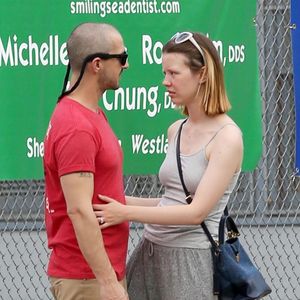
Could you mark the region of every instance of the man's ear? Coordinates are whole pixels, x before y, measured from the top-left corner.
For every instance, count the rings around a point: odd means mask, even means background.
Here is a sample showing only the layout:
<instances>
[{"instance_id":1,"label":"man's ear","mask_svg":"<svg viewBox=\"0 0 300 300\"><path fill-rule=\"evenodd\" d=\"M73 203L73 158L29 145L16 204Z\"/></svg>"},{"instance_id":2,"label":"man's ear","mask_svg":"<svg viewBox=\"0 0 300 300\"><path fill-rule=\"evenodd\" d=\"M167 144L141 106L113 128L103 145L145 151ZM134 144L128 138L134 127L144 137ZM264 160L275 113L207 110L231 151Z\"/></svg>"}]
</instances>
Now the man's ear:
<instances>
[{"instance_id":1,"label":"man's ear","mask_svg":"<svg viewBox=\"0 0 300 300\"><path fill-rule=\"evenodd\" d=\"M200 69L199 78L199 84L206 82L207 78L207 68L208 67L204 66Z\"/></svg>"},{"instance_id":2,"label":"man's ear","mask_svg":"<svg viewBox=\"0 0 300 300\"><path fill-rule=\"evenodd\" d=\"M93 72L97 73L97 72L101 71L103 67L101 58L95 58L92 62L92 68Z\"/></svg>"}]
</instances>

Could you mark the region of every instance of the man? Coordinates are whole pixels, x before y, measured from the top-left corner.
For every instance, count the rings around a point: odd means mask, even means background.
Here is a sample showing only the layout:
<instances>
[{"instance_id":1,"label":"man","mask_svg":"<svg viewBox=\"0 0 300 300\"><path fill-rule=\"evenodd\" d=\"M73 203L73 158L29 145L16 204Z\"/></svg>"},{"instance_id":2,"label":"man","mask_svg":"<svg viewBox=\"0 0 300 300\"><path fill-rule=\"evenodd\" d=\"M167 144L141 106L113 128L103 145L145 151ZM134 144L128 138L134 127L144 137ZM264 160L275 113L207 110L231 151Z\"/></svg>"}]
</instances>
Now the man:
<instances>
[{"instance_id":1,"label":"man","mask_svg":"<svg viewBox=\"0 0 300 300\"><path fill-rule=\"evenodd\" d=\"M114 27L108 24L94 23L84 23L75 28L67 42L69 64L64 86L66 85L70 68L73 70L70 85L71 89L61 95L51 118L45 139L45 151L44 162L46 190L45 195L45 218L48 241L48 246L52 250L48 267L48 274L51 284L51 290L56 300L127 300L128 296L125 290L125 267L129 229L127 222L101 231L91 205L100 201L96 198L98 194L109 195L125 204L125 199L123 187L122 152L117 139L108 123L104 114L98 106L98 101L107 89L118 89L120 75L128 66L126 53L121 35Z\"/></svg>"}]
</instances>

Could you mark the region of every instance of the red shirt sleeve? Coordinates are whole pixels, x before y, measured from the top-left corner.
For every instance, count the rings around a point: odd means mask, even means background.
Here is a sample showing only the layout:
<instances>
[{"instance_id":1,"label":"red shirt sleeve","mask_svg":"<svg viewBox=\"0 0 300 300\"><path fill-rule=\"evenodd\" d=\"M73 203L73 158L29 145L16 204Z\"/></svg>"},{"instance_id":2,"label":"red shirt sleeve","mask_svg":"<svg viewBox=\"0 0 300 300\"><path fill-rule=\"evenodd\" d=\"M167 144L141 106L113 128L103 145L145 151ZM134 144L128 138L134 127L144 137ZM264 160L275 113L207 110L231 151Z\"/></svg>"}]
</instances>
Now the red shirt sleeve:
<instances>
[{"instance_id":1,"label":"red shirt sleeve","mask_svg":"<svg viewBox=\"0 0 300 300\"><path fill-rule=\"evenodd\" d=\"M58 141L56 147L55 147L57 163L58 173L59 177L66 174L83 171L95 173L95 160L97 152L97 146L93 136L89 133L85 131L76 131L75 131L65 136Z\"/></svg>"}]
</instances>

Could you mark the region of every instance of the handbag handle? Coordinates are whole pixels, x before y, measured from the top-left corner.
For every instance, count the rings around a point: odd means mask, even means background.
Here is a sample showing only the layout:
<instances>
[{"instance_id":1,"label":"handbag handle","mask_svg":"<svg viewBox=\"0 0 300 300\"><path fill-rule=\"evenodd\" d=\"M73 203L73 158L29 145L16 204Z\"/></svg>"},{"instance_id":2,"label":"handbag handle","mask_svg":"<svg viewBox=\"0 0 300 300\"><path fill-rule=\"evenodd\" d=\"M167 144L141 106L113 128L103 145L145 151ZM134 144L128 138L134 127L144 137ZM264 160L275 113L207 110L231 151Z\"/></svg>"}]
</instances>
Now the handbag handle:
<instances>
[{"instance_id":1,"label":"handbag handle","mask_svg":"<svg viewBox=\"0 0 300 300\"><path fill-rule=\"evenodd\" d=\"M218 232L219 240L219 245L223 244L225 241L225 224L227 229L227 234L229 239L238 237L240 234L234 221L231 216L227 215L224 213L221 218L219 226L219 234ZM228 214L228 209L227 212Z\"/></svg>"},{"instance_id":2,"label":"handbag handle","mask_svg":"<svg viewBox=\"0 0 300 300\"><path fill-rule=\"evenodd\" d=\"M192 201L192 198L190 193L188 191L184 182L182 170L182 168L180 156L180 141L182 128L187 119L185 119L180 125L180 126L178 130L177 140L176 147L176 154L178 171L182 186L186 196L185 200L189 205ZM207 236L213 248L216 249L218 248L218 245L210 233L204 221L200 224L203 230ZM224 213L228 215L228 211L226 206ZM224 229L223 230L223 235L224 233ZM223 227L224 228L224 224Z\"/></svg>"}]
</instances>

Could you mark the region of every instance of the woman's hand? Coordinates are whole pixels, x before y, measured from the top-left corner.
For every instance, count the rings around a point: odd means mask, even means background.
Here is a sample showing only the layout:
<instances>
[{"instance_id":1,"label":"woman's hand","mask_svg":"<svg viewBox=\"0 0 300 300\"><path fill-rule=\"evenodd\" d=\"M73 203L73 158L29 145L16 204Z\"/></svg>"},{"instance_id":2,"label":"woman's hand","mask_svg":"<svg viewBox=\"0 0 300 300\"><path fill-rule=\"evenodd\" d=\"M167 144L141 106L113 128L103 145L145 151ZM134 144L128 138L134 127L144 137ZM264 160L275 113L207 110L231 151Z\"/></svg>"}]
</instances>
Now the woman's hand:
<instances>
[{"instance_id":1,"label":"woman's hand","mask_svg":"<svg viewBox=\"0 0 300 300\"><path fill-rule=\"evenodd\" d=\"M125 216L125 210L126 206L111 198L106 196L100 195L97 196L103 201L107 202L107 204L93 204L93 208L101 229L107 228L107 227L119 224L125 221L126 221Z\"/></svg>"}]
</instances>

